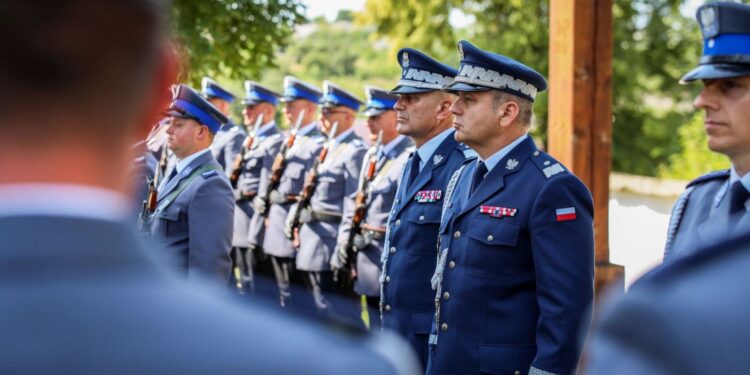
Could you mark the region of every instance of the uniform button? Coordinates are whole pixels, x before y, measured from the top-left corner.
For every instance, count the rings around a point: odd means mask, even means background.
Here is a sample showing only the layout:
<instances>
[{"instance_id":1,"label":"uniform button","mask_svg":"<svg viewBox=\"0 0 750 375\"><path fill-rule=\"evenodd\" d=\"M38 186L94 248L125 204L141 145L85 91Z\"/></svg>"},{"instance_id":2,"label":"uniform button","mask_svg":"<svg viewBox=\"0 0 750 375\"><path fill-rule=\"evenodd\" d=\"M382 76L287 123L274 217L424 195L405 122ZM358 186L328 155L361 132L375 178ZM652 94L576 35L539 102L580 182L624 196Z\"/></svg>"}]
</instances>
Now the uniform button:
<instances>
[{"instance_id":1,"label":"uniform button","mask_svg":"<svg viewBox=\"0 0 750 375\"><path fill-rule=\"evenodd\" d=\"M455 231L453 235L454 239L459 239L461 236L461 232L459 231Z\"/></svg>"},{"instance_id":2,"label":"uniform button","mask_svg":"<svg viewBox=\"0 0 750 375\"><path fill-rule=\"evenodd\" d=\"M385 281L387 283L391 282L390 281L390 276L386 276Z\"/></svg>"},{"instance_id":3,"label":"uniform button","mask_svg":"<svg viewBox=\"0 0 750 375\"><path fill-rule=\"evenodd\" d=\"M394 254L396 252L396 248L395 247L391 247L389 250L390 254Z\"/></svg>"},{"instance_id":4,"label":"uniform button","mask_svg":"<svg viewBox=\"0 0 750 375\"><path fill-rule=\"evenodd\" d=\"M399 204L400 200L399 202L399 199L395 199L395 204Z\"/></svg>"},{"instance_id":5,"label":"uniform button","mask_svg":"<svg viewBox=\"0 0 750 375\"><path fill-rule=\"evenodd\" d=\"M441 329L443 332L447 332L448 328L448 327L447 323L442 323L441 325Z\"/></svg>"},{"instance_id":6,"label":"uniform button","mask_svg":"<svg viewBox=\"0 0 750 375\"><path fill-rule=\"evenodd\" d=\"M454 261L450 261L448 264L449 269L454 269L456 265Z\"/></svg>"},{"instance_id":7,"label":"uniform button","mask_svg":"<svg viewBox=\"0 0 750 375\"><path fill-rule=\"evenodd\" d=\"M521 372L517 370L514 372L514 375L521 375Z\"/></svg>"},{"instance_id":8,"label":"uniform button","mask_svg":"<svg viewBox=\"0 0 750 375\"><path fill-rule=\"evenodd\" d=\"M536 151L532 154L535 156L539 156L539 151Z\"/></svg>"},{"instance_id":9,"label":"uniform button","mask_svg":"<svg viewBox=\"0 0 750 375\"><path fill-rule=\"evenodd\" d=\"M398 220L396 220L395 224L396 226L400 226L401 221L400 220L399 218Z\"/></svg>"},{"instance_id":10,"label":"uniform button","mask_svg":"<svg viewBox=\"0 0 750 375\"><path fill-rule=\"evenodd\" d=\"M389 312L391 309L390 305L386 304L388 305L385 305L385 308L384 308L386 312Z\"/></svg>"},{"instance_id":11,"label":"uniform button","mask_svg":"<svg viewBox=\"0 0 750 375\"><path fill-rule=\"evenodd\" d=\"M420 215L422 216L419 216L419 221L424 221L424 217L425 219L424 215Z\"/></svg>"},{"instance_id":12,"label":"uniform button","mask_svg":"<svg viewBox=\"0 0 750 375\"><path fill-rule=\"evenodd\" d=\"M447 291L443 293L443 298L444 300L448 300L450 297L449 291L448 293Z\"/></svg>"},{"instance_id":13,"label":"uniform button","mask_svg":"<svg viewBox=\"0 0 750 375\"><path fill-rule=\"evenodd\" d=\"M487 237L487 241L493 241L494 239L495 238L491 235L488 235Z\"/></svg>"}]
</instances>

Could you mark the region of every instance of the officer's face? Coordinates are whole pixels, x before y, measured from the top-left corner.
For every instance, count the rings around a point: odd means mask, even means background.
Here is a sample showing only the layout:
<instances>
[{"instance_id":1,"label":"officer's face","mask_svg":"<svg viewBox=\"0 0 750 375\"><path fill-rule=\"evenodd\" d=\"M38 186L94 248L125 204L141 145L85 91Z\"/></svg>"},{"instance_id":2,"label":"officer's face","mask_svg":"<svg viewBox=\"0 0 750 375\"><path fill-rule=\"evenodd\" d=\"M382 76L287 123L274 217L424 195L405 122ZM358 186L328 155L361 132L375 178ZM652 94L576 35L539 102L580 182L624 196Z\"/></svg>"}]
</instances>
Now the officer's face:
<instances>
[{"instance_id":1,"label":"officer's face","mask_svg":"<svg viewBox=\"0 0 750 375\"><path fill-rule=\"evenodd\" d=\"M400 134L406 135L415 138L420 138L422 135L429 134L437 121L437 114L441 107L442 93L436 92L426 92L428 93L405 94L401 94L397 102L394 107L397 113L397 129Z\"/></svg>"},{"instance_id":2,"label":"officer's face","mask_svg":"<svg viewBox=\"0 0 750 375\"><path fill-rule=\"evenodd\" d=\"M177 157L181 159L192 154L202 148L200 141L206 137L208 132L208 128L200 124L196 121L192 119L172 117L169 121L166 130L168 137L168 147Z\"/></svg>"},{"instance_id":3,"label":"officer's face","mask_svg":"<svg viewBox=\"0 0 750 375\"><path fill-rule=\"evenodd\" d=\"M704 80L704 87L694 102L694 106L705 111L704 125L708 138L708 145L711 150L724 154L732 158L743 156L750 156L750 76L733 78Z\"/></svg>"},{"instance_id":4,"label":"officer's face","mask_svg":"<svg viewBox=\"0 0 750 375\"><path fill-rule=\"evenodd\" d=\"M243 122L245 126L249 127L253 127L257 119L263 112L263 102L255 105L246 105L242 112L243 116ZM263 122L267 122L271 119L263 119Z\"/></svg>"},{"instance_id":5,"label":"officer's face","mask_svg":"<svg viewBox=\"0 0 750 375\"><path fill-rule=\"evenodd\" d=\"M300 99L284 103L284 115L287 122L290 126L294 126L300 113L303 109L306 110L305 117L309 117L308 101ZM300 125L306 125L305 123Z\"/></svg>"},{"instance_id":6,"label":"officer's face","mask_svg":"<svg viewBox=\"0 0 750 375\"><path fill-rule=\"evenodd\" d=\"M395 133L396 121L396 112L392 110L388 110L375 116L369 116L367 120L367 126L370 132L369 138L371 142L376 142L380 131L383 130L383 140L385 144L390 139L392 134Z\"/></svg>"},{"instance_id":7,"label":"officer's face","mask_svg":"<svg viewBox=\"0 0 750 375\"><path fill-rule=\"evenodd\" d=\"M347 129L353 119L353 115L351 115L351 111L346 109L346 107L338 106L333 107L324 107L321 111L320 119L321 123L321 130L327 134L332 129L333 123L338 122L337 133L340 133Z\"/></svg>"},{"instance_id":8,"label":"officer's face","mask_svg":"<svg viewBox=\"0 0 750 375\"><path fill-rule=\"evenodd\" d=\"M493 105L492 90L472 92L460 92L458 98L451 108L451 112L454 114L453 126L456 131L455 136L457 141L462 142L478 151L485 144L496 137L500 128L497 115Z\"/></svg>"}]
</instances>

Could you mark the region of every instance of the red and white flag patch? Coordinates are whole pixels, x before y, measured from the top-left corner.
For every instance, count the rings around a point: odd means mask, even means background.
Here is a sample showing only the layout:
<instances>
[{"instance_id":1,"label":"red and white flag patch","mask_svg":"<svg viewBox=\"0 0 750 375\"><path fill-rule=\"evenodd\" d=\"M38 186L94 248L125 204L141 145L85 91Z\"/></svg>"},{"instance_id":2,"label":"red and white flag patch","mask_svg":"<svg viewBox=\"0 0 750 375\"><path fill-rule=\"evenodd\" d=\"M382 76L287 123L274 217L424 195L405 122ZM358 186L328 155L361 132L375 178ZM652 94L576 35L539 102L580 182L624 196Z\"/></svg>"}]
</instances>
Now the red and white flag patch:
<instances>
[{"instance_id":1,"label":"red and white flag patch","mask_svg":"<svg viewBox=\"0 0 750 375\"><path fill-rule=\"evenodd\" d=\"M556 218L557 222L575 220L576 218L576 214L575 207L568 207L566 208L562 208L556 209Z\"/></svg>"}]
</instances>

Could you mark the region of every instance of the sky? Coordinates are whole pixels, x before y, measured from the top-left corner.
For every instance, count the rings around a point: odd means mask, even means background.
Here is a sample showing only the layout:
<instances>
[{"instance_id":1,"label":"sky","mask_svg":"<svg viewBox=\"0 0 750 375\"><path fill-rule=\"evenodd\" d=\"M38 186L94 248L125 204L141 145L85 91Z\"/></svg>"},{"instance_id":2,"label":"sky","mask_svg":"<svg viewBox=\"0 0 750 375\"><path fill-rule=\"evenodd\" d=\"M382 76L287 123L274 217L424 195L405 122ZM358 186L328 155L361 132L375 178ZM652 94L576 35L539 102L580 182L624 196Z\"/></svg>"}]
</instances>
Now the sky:
<instances>
[{"instance_id":1,"label":"sky","mask_svg":"<svg viewBox=\"0 0 750 375\"><path fill-rule=\"evenodd\" d=\"M307 6L306 16L310 19L316 18L321 15L325 16L329 20L334 20L339 10L346 9L356 11L362 10L364 6L365 0L304 0L301 2Z\"/></svg>"}]
</instances>

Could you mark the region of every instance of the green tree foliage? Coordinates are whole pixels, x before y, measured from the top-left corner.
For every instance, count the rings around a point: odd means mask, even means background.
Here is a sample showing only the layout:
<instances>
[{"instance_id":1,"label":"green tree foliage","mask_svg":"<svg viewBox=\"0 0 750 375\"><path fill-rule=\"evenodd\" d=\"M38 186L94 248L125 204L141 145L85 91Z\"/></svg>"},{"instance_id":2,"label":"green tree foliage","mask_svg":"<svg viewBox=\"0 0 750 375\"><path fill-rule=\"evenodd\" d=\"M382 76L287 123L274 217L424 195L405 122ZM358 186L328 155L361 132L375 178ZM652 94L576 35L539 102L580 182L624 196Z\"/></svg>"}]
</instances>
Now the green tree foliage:
<instances>
[{"instance_id":1,"label":"green tree foliage","mask_svg":"<svg viewBox=\"0 0 750 375\"><path fill-rule=\"evenodd\" d=\"M242 80L252 77L259 77L263 68L274 65L274 58L278 48L288 45L295 26L304 21L300 0L266 0L262 1L250 0L175 0L172 5L174 34L177 36L184 62L182 80L198 86L202 75L219 76Z\"/></svg>"},{"instance_id":2,"label":"green tree foliage","mask_svg":"<svg viewBox=\"0 0 750 375\"><path fill-rule=\"evenodd\" d=\"M704 117L702 113L696 113L689 122L679 128L676 135L683 151L678 154L674 154L669 157L670 163L661 167L660 172L661 176L683 179L687 180L692 179L709 171L724 169L730 168L729 159L724 155L712 152L707 147L707 136L704 129Z\"/></svg>"},{"instance_id":3,"label":"green tree foliage","mask_svg":"<svg viewBox=\"0 0 750 375\"><path fill-rule=\"evenodd\" d=\"M701 47L699 29L693 20L682 16L679 11L681 0L614 0L613 91L613 168L618 171L656 176L661 171L673 171L667 165L685 150L685 143L680 143L675 135L694 112L688 104L696 92L696 86L678 86L679 77L697 62ZM424 50L440 60L453 64L457 63L456 42L461 39L466 39L482 48L498 52L519 60L536 69L546 76L548 71L549 0L367 0L364 11L357 18L358 22L376 27L374 38L386 37L393 43L392 49L408 46ZM540 95L535 106L537 127L534 133L539 139L546 140L547 95ZM451 12L461 12L475 21L464 29L456 29L447 24Z\"/></svg>"}]
</instances>

